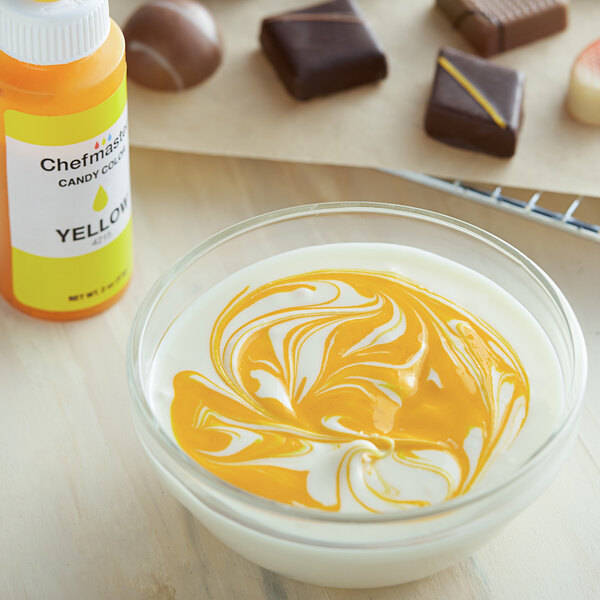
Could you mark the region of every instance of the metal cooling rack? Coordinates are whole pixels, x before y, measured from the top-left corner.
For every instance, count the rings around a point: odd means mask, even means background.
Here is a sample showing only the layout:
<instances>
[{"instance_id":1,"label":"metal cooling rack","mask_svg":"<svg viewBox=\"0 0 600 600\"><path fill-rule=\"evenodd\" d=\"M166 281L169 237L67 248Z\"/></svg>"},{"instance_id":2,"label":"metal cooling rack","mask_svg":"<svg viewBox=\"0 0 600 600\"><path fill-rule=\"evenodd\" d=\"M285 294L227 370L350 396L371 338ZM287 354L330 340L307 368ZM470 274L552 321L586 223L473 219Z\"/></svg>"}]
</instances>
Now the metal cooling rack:
<instances>
[{"instance_id":1,"label":"metal cooling rack","mask_svg":"<svg viewBox=\"0 0 600 600\"><path fill-rule=\"evenodd\" d=\"M517 199L503 193L503 188L499 186L489 191L459 180L448 181L410 171L398 170L399 171L384 170L384 172L397 176L464 198L503 210L562 230L573 234L600 242L600 224L587 222L576 217L575 213L586 202L600 202L598 199L579 196L566 197L566 210L562 211L550 210L541 204L542 195L550 192L537 191L526 199Z\"/></svg>"}]
</instances>

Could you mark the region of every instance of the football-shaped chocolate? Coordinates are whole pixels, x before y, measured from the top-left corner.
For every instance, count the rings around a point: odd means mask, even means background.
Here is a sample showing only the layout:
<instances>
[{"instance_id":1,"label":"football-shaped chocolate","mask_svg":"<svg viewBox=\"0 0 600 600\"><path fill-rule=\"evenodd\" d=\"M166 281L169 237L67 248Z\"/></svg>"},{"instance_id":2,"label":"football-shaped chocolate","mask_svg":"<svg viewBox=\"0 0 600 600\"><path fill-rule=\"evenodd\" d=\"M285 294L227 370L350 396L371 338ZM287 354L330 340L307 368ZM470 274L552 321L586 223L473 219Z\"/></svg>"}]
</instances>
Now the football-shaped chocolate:
<instances>
[{"instance_id":1,"label":"football-shaped chocolate","mask_svg":"<svg viewBox=\"0 0 600 600\"><path fill-rule=\"evenodd\" d=\"M123 28L126 41L128 72L131 79L144 86L160 90L178 91L200 83L212 75L222 60L222 40L214 18L207 8L194 0L151 0L142 6L132 15Z\"/></svg>"}]
</instances>

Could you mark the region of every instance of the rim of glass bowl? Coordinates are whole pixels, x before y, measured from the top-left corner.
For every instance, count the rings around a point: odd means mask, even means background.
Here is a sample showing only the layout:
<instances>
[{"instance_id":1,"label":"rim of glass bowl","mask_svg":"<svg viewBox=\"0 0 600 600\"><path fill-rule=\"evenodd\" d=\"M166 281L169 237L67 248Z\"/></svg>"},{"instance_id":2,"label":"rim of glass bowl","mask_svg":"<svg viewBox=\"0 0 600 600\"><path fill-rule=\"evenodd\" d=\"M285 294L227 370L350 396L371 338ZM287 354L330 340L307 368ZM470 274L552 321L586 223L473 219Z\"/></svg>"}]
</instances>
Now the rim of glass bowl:
<instances>
[{"instance_id":1,"label":"rim of glass bowl","mask_svg":"<svg viewBox=\"0 0 600 600\"><path fill-rule=\"evenodd\" d=\"M173 266L157 280L139 307L130 332L127 350L127 374L134 407L144 426L165 453L191 476L198 479L220 493L257 508L287 516L312 521L359 523L405 522L448 513L464 506L474 504L495 494L526 475L559 443L561 435L575 420L581 407L587 374L587 355L582 331L574 313L567 300L553 280L532 261L514 247L482 229L458 219L428 210L395 204L370 202L338 202L308 204L274 211L253 217L228 227L213 235L175 262ZM568 329L573 355L573 369L566 387L568 394L576 396L572 407L552 433L521 465L514 473L495 484L428 507L392 510L380 513L336 513L288 505L253 494L226 482L202 467L181 449L165 432L154 415L143 390L139 355L148 321L164 293L183 271L195 261L228 240L265 225L300 217L307 217L335 213L369 213L392 214L435 223L467 234L509 255L542 287L561 315Z\"/></svg>"}]
</instances>

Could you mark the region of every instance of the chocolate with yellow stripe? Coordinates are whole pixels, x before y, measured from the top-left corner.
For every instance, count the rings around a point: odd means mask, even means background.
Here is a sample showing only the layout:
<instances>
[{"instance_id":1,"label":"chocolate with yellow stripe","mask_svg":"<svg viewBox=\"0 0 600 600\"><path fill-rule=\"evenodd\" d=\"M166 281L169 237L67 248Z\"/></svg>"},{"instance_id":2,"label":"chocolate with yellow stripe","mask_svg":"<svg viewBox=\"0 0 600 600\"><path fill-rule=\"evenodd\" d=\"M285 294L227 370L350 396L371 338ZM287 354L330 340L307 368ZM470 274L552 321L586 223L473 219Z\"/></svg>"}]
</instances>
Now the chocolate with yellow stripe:
<instances>
[{"instance_id":1,"label":"chocolate with yellow stripe","mask_svg":"<svg viewBox=\"0 0 600 600\"><path fill-rule=\"evenodd\" d=\"M495 65L488 61L450 48L443 48L438 55L435 77L426 113L425 128L429 135L450 145L503 157L511 157L515 152L522 119L524 76L517 71Z\"/></svg>"}]
</instances>

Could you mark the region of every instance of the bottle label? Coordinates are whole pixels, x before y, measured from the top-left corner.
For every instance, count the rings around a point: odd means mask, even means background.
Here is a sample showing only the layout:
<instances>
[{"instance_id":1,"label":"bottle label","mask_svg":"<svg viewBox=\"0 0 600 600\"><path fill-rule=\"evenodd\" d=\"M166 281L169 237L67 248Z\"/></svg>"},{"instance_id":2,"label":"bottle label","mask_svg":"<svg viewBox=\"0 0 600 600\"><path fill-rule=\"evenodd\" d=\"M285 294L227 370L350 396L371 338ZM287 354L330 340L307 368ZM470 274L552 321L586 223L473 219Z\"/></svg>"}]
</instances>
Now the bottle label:
<instances>
[{"instance_id":1,"label":"bottle label","mask_svg":"<svg viewBox=\"0 0 600 600\"><path fill-rule=\"evenodd\" d=\"M126 80L109 99L94 108L74 114L58 116L39 116L8 109L4 114L6 137L7 183L12 256L13 291L18 302L33 308L55 312L75 311L92 307L108 299L122 289L129 279L132 263L131 224L131 205L126 94Z\"/></svg>"}]
</instances>

